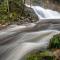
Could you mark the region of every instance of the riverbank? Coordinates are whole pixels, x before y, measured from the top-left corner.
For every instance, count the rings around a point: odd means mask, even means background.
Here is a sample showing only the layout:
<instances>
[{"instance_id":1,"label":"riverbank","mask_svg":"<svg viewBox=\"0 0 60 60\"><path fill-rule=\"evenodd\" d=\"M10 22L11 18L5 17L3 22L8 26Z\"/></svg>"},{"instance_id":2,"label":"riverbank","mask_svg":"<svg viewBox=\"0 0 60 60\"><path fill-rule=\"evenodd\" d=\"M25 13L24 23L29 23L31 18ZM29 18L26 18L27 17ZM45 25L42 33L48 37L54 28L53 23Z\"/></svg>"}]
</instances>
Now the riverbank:
<instances>
[{"instance_id":1,"label":"riverbank","mask_svg":"<svg viewBox=\"0 0 60 60\"><path fill-rule=\"evenodd\" d=\"M0 16L0 29L2 29L5 28L6 26L12 25L12 24L16 24L16 25L22 25L22 24L32 23L38 21L38 16L35 14L34 10L31 8L24 5L22 5L20 6L17 0L17 2L14 2L14 1L9 1L10 3L9 3L9 13L4 11L3 11L0 13L1 16ZM3 1L4 2L4 1ZM2 4L2 3L1 3ZM5 4L5 3L4 4ZM17 3L18 3L18 4ZM4 7L3 8L4 8ZM6 7L7 8L7 7ZM22 11L23 10L23 11ZM5 13L4 12L5 12Z\"/></svg>"},{"instance_id":2,"label":"riverbank","mask_svg":"<svg viewBox=\"0 0 60 60\"><path fill-rule=\"evenodd\" d=\"M37 22L39 20L37 15L35 13L33 9L29 7L25 7L25 11L24 14L26 15L20 16L19 13L17 17L14 17L17 19L10 20L4 21L6 20L0 20L0 30L5 28L10 25L17 24L15 25L20 25L24 24Z\"/></svg>"}]
</instances>

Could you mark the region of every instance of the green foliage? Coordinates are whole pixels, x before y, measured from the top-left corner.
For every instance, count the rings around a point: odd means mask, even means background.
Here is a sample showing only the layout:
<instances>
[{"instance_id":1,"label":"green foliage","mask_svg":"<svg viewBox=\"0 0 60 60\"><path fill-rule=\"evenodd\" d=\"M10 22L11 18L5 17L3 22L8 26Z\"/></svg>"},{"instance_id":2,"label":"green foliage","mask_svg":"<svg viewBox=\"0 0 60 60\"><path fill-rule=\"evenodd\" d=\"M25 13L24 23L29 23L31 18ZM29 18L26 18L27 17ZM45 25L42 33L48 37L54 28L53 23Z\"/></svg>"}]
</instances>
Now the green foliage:
<instances>
[{"instance_id":1,"label":"green foliage","mask_svg":"<svg viewBox=\"0 0 60 60\"><path fill-rule=\"evenodd\" d=\"M8 8L7 4L7 0L2 0L4 1L0 2L0 20L6 20L8 16L7 17L8 12L6 11L8 10L7 6Z\"/></svg>"},{"instance_id":2,"label":"green foliage","mask_svg":"<svg viewBox=\"0 0 60 60\"><path fill-rule=\"evenodd\" d=\"M0 1L0 20L12 20L10 19L15 20L13 19L17 18L18 13L20 15L21 15L23 10L23 6L24 6L23 0L2 0L4 1Z\"/></svg>"},{"instance_id":3,"label":"green foliage","mask_svg":"<svg viewBox=\"0 0 60 60\"><path fill-rule=\"evenodd\" d=\"M43 52L39 52L30 54L26 56L26 60L54 60L54 58L51 52L49 51L45 51Z\"/></svg>"},{"instance_id":4,"label":"green foliage","mask_svg":"<svg viewBox=\"0 0 60 60\"><path fill-rule=\"evenodd\" d=\"M7 0L3 0L5 1L1 2L0 7L0 13L5 13L3 12L7 13Z\"/></svg>"},{"instance_id":5,"label":"green foliage","mask_svg":"<svg viewBox=\"0 0 60 60\"><path fill-rule=\"evenodd\" d=\"M54 36L53 37L50 42L49 47L51 49L56 48L60 48L60 34Z\"/></svg>"},{"instance_id":6,"label":"green foliage","mask_svg":"<svg viewBox=\"0 0 60 60\"><path fill-rule=\"evenodd\" d=\"M33 19L34 21L39 20L35 18L35 14L32 13L32 14L30 13L32 10L26 7L24 4L25 4L25 0L2 0L0 1L0 21L4 22L3 21L9 21L9 22L13 22L14 23L14 22L17 22L18 23L19 20L19 23L21 23L21 19L20 19L21 17L26 17L22 19L24 24L24 20L25 22L28 21L28 22L32 22ZM28 11L29 9L30 11ZM28 19L25 19L28 18ZM25 21L25 20L27 20ZM34 16L33 15L34 15ZM31 17L32 16L32 17ZM34 18L35 18L35 19ZM1 24L1 23L0 24ZM10 23L9 24L10 24Z\"/></svg>"}]
</instances>

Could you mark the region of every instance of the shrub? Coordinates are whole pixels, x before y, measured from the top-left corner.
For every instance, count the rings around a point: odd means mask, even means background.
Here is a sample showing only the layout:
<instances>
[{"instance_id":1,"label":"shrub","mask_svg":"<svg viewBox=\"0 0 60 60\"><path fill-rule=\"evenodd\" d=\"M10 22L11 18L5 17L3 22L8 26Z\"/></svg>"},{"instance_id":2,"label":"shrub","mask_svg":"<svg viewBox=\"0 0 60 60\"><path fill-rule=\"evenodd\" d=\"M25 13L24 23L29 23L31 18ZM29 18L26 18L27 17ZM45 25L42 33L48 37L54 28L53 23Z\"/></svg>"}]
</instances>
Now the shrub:
<instances>
[{"instance_id":1,"label":"shrub","mask_svg":"<svg viewBox=\"0 0 60 60\"><path fill-rule=\"evenodd\" d=\"M60 48L60 34L56 34L58 35L54 35L52 39L50 41L49 48L51 49L55 49Z\"/></svg>"}]
</instances>

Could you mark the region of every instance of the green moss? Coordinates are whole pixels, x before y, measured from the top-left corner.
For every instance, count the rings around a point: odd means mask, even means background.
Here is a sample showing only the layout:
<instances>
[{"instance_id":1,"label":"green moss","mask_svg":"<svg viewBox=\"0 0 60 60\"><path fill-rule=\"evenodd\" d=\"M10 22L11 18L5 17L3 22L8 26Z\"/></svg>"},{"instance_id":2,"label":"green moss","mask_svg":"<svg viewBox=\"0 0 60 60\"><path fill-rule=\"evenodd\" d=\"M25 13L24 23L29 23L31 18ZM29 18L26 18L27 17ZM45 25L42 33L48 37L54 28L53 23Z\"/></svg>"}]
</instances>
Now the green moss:
<instances>
[{"instance_id":1,"label":"green moss","mask_svg":"<svg viewBox=\"0 0 60 60\"><path fill-rule=\"evenodd\" d=\"M54 35L52 39L50 40L49 49L58 48L60 48L60 34L56 34L58 35Z\"/></svg>"},{"instance_id":2,"label":"green moss","mask_svg":"<svg viewBox=\"0 0 60 60\"><path fill-rule=\"evenodd\" d=\"M49 51L45 51L43 52L39 52L30 54L25 57L26 60L54 60L54 57L53 57L51 52Z\"/></svg>"}]
</instances>

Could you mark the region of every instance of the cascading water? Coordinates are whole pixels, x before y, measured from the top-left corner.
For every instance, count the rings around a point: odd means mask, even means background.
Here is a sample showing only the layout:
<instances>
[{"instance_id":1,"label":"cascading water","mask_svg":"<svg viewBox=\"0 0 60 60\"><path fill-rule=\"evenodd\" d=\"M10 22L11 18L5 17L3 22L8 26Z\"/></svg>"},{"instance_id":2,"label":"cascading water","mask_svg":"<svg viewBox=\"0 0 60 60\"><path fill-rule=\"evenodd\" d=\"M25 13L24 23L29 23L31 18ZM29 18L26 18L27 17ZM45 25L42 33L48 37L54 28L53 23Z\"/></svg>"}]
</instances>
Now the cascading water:
<instances>
[{"instance_id":1,"label":"cascading water","mask_svg":"<svg viewBox=\"0 0 60 60\"><path fill-rule=\"evenodd\" d=\"M58 13L58 12L47 9L45 9L39 6L32 6L32 7L37 15L38 15L39 19L60 19L60 13Z\"/></svg>"},{"instance_id":2,"label":"cascading water","mask_svg":"<svg viewBox=\"0 0 60 60\"><path fill-rule=\"evenodd\" d=\"M45 9L39 6L31 6L32 10L33 9L37 15L40 21L40 19L60 19L60 13L59 12L48 9ZM27 7L31 7L28 5L26 4Z\"/></svg>"},{"instance_id":3,"label":"cascading water","mask_svg":"<svg viewBox=\"0 0 60 60\"><path fill-rule=\"evenodd\" d=\"M46 49L52 36L56 34L59 34L60 32L60 31L56 30L49 30L37 31L33 32L32 30L36 28L39 26L40 26L42 25L34 26L37 25L33 23L31 24L20 26L11 26L6 30L0 31L0 60L22 60L23 57L28 53L34 50L38 50L46 48L44 49ZM43 8L38 6L32 6L31 9L32 7L37 15L38 15L39 19L59 19L60 18L60 14L58 12L46 9ZM29 30L31 30L30 32L26 32ZM42 27L43 29L43 26L45 26L44 24ZM40 29L41 27L37 28Z\"/></svg>"}]
</instances>

